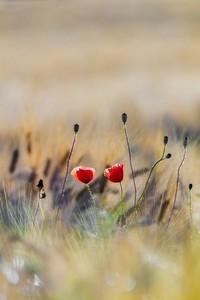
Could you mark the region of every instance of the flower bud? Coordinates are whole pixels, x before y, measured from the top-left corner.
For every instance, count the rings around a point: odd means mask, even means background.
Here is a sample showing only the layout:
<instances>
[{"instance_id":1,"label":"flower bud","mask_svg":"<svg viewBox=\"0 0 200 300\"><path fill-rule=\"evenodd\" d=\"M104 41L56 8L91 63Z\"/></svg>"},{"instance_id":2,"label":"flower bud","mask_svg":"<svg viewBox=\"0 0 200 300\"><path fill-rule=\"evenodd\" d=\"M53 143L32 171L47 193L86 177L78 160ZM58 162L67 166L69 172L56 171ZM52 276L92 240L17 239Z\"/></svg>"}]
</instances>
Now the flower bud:
<instances>
[{"instance_id":1,"label":"flower bud","mask_svg":"<svg viewBox=\"0 0 200 300\"><path fill-rule=\"evenodd\" d=\"M127 121L127 115L128 114L124 113L122 115L122 122L125 124Z\"/></svg>"},{"instance_id":2,"label":"flower bud","mask_svg":"<svg viewBox=\"0 0 200 300\"><path fill-rule=\"evenodd\" d=\"M42 189L44 186L43 185L43 181L44 180L40 179L37 185L38 189Z\"/></svg>"},{"instance_id":3,"label":"flower bud","mask_svg":"<svg viewBox=\"0 0 200 300\"><path fill-rule=\"evenodd\" d=\"M74 132L77 133L78 133L79 129L79 125L77 124L75 124L74 127Z\"/></svg>"},{"instance_id":4,"label":"flower bud","mask_svg":"<svg viewBox=\"0 0 200 300\"><path fill-rule=\"evenodd\" d=\"M166 144L167 146L168 140L168 136L164 136L163 142L165 146Z\"/></svg>"},{"instance_id":5,"label":"flower bud","mask_svg":"<svg viewBox=\"0 0 200 300\"><path fill-rule=\"evenodd\" d=\"M170 159L172 155L170 154L172 153L168 153L165 158L168 159Z\"/></svg>"},{"instance_id":6,"label":"flower bud","mask_svg":"<svg viewBox=\"0 0 200 300\"><path fill-rule=\"evenodd\" d=\"M193 187L193 184L190 183L189 186L189 190L191 191Z\"/></svg>"},{"instance_id":7,"label":"flower bud","mask_svg":"<svg viewBox=\"0 0 200 300\"><path fill-rule=\"evenodd\" d=\"M188 138L189 137L185 136L183 143L184 148L186 148L188 143Z\"/></svg>"}]
</instances>

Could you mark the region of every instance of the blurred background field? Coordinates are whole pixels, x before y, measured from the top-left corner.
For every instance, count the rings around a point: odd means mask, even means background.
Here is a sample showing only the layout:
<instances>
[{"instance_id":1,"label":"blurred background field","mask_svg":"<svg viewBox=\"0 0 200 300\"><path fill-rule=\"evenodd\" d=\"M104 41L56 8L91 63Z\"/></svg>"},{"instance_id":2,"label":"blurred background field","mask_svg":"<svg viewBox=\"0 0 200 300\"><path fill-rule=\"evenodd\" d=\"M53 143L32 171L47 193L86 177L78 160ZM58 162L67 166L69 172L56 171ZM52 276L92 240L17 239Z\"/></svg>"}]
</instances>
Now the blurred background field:
<instances>
[{"instance_id":1,"label":"blurred background field","mask_svg":"<svg viewBox=\"0 0 200 300\"><path fill-rule=\"evenodd\" d=\"M28 108L36 116L38 121L46 120L60 121L60 118L81 118L83 111L97 112L99 116L110 116L113 108L120 104L130 103L134 104L147 116L169 112L176 114L187 111L187 115L193 111L199 103L200 91L199 81L200 77L200 6L199 1L176 0L172 1L152 1L148 0L136 1L104 1L77 0L73 1L8 1L0 1L0 72L1 124L7 121L10 125L17 119L21 119L24 112Z\"/></svg>"}]
</instances>

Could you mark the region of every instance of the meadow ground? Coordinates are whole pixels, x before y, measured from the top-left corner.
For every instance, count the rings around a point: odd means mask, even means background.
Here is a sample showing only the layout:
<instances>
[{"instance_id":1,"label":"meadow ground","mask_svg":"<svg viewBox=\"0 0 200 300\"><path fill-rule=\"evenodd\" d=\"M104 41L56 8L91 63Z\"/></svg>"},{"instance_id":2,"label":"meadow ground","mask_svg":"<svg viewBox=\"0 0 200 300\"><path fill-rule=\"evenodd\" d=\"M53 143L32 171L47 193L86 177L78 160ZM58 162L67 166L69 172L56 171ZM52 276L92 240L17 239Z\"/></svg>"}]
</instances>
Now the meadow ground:
<instances>
[{"instance_id":1,"label":"meadow ground","mask_svg":"<svg viewBox=\"0 0 200 300\"><path fill-rule=\"evenodd\" d=\"M177 299L199 299L200 251L199 231L200 227L199 184L200 170L199 125L199 66L200 62L199 53L199 3L195 1L136 1L88 1L1 1L0 6L0 218L0 300L15 299L53 299L57 300L124 299L160 300ZM75 180L70 174L72 169L83 164L95 168L96 174L90 186L96 204L97 216L90 196L84 184ZM116 163L124 164L123 197L120 193L120 184L111 182L103 177L104 169ZM74 134L74 123L81 125L69 164L69 170L63 196L60 196ZM124 128L128 130L134 177L137 189L136 204L134 208L135 193ZM161 158L164 147L164 135L169 137L164 156L171 152L172 157L160 161L154 168L154 164ZM129 116L125 128L121 118L123 112ZM45 196L41 187L37 187L39 179L43 179ZM193 184L193 188L189 190L189 184Z\"/></svg>"}]
</instances>

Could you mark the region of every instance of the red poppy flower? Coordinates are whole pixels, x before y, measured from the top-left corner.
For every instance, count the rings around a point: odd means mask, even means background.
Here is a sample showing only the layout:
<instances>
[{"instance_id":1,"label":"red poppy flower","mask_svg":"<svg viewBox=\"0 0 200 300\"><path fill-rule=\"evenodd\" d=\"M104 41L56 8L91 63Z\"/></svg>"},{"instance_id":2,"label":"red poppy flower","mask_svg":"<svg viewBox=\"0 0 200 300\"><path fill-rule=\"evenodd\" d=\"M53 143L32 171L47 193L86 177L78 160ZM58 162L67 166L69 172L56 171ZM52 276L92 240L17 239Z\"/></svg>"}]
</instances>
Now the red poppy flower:
<instances>
[{"instance_id":1,"label":"red poppy flower","mask_svg":"<svg viewBox=\"0 0 200 300\"><path fill-rule=\"evenodd\" d=\"M122 181L123 179L123 164L116 164L114 165L109 168L105 169L104 174L105 177L112 182L117 183Z\"/></svg>"},{"instance_id":2,"label":"red poppy flower","mask_svg":"<svg viewBox=\"0 0 200 300\"><path fill-rule=\"evenodd\" d=\"M88 184L91 180L92 182L95 172L96 171L92 168L84 166L80 166L75 168L71 171L71 175L77 180L83 183Z\"/></svg>"}]
</instances>

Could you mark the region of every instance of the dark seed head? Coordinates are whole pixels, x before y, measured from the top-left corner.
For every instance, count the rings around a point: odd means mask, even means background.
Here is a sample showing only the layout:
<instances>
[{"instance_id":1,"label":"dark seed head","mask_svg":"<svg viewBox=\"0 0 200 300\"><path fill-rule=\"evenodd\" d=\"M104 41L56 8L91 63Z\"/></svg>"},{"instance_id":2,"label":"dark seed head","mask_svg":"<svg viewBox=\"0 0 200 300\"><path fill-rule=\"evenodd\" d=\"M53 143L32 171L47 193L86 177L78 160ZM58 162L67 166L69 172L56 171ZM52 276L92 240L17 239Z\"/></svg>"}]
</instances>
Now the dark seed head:
<instances>
[{"instance_id":1,"label":"dark seed head","mask_svg":"<svg viewBox=\"0 0 200 300\"><path fill-rule=\"evenodd\" d=\"M128 114L124 113L122 115L122 122L125 124L127 121L127 115Z\"/></svg>"},{"instance_id":2,"label":"dark seed head","mask_svg":"<svg viewBox=\"0 0 200 300\"><path fill-rule=\"evenodd\" d=\"M168 136L164 136L163 142L165 146L166 144L167 146L168 140Z\"/></svg>"},{"instance_id":3,"label":"dark seed head","mask_svg":"<svg viewBox=\"0 0 200 300\"><path fill-rule=\"evenodd\" d=\"M190 183L188 187L189 187L189 190L192 190L193 186L194 185Z\"/></svg>"},{"instance_id":4,"label":"dark seed head","mask_svg":"<svg viewBox=\"0 0 200 300\"><path fill-rule=\"evenodd\" d=\"M38 188L41 189L45 186L43 186L43 181L44 180L40 179L37 185Z\"/></svg>"},{"instance_id":5,"label":"dark seed head","mask_svg":"<svg viewBox=\"0 0 200 300\"><path fill-rule=\"evenodd\" d=\"M79 129L79 125L77 124L75 124L74 127L74 132L77 133L78 133Z\"/></svg>"},{"instance_id":6,"label":"dark seed head","mask_svg":"<svg viewBox=\"0 0 200 300\"><path fill-rule=\"evenodd\" d=\"M172 155L171 153L168 153L165 158L168 159L170 159Z\"/></svg>"},{"instance_id":7,"label":"dark seed head","mask_svg":"<svg viewBox=\"0 0 200 300\"><path fill-rule=\"evenodd\" d=\"M183 143L184 148L186 148L188 143L188 138L189 137L185 136Z\"/></svg>"}]
</instances>

